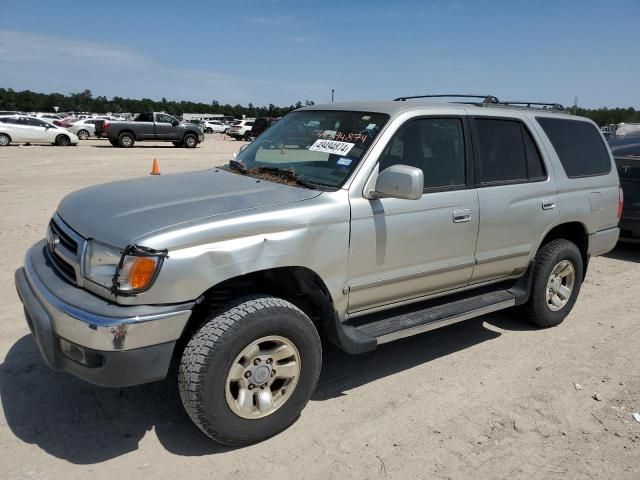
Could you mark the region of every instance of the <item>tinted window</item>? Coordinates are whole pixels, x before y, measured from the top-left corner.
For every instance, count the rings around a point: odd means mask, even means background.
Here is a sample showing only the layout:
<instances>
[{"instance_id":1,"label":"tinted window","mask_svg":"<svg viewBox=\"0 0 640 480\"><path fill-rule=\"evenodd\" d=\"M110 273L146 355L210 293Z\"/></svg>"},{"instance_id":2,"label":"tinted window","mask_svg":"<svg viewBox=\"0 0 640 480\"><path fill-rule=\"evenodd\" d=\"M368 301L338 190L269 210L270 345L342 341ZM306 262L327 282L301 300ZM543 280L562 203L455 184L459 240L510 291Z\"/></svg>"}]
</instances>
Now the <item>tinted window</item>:
<instances>
[{"instance_id":1,"label":"tinted window","mask_svg":"<svg viewBox=\"0 0 640 480\"><path fill-rule=\"evenodd\" d=\"M615 136L610 139L609 144L611 150L614 156L640 156L640 135L634 135L630 136L621 136L619 137Z\"/></svg>"},{"instance_id":2,"label":"tinted window","mask_svg":"<svg viewBox=\"0 0 640 480\"><path fill-rule=\"evenodd\" d=\"M475 125L478 155L478 183L485 183L527 180L527 163L521 125L518 121L491 119L475 119Z\"/></svg>"},{"instance_id":3,"label":"tinted window","mask_svg":"<svg viewBox=\"0 0 640 480\"><path fill-rule=\"evenodd\" d=\"M527 128L523 127L522 128L524 135L525 149L527 161L527 168L528 178L531 180L537 180L546 178L546 175L542 159L539 153L539 151L530 133Z\"/></svg>"},{"instance_id":4,"label":"tinted window","mask_svg":"<svg viewBox=\"0 0 640 480\"><path fill-rule=\"evenodd\" d=\"M380 171L392 165L401 164L420 168L424 175L424 188L430 188L460 186L466 184L465 165L464 140L462 125L460 119L419 119L411 121L400 128L386 147L380 159Z\"/></svg>"},{"instance_id":5,"label":"tinted window","mask_svg":"<svg viewBox=\"0 0 640 480\"><path fill-rule=\"evenodd\" d=\"M571 178L607 174L611 168L610 158L605 144L597 128L590 123L574 120L538 117L537 120L547 135L558 155L567 176Z\"/></svg>"}]
</instances>

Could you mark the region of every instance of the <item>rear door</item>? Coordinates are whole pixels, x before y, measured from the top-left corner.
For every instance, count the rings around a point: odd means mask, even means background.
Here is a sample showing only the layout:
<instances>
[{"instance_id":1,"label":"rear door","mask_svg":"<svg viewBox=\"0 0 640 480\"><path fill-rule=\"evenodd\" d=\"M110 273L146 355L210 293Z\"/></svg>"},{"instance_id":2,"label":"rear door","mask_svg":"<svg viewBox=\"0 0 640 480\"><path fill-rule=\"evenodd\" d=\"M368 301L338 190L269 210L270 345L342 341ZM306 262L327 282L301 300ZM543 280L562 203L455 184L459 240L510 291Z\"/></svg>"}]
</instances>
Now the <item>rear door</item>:
<instances>
[{"instance_id":1,"label":"rear door","mask_svg":"<svg viewBox=\"0 0 640 480\"><path fill-rule=\"evenodd\" d=\"M44 121L34 118L26 118L26 117L21 120L25 123L27 129L28 141L33 142L46 143L55 141L55 135L52 137L50 130L54 131L58 129L53 129Z\"/></svg>"},{"instance_id":2,"label":"rear door","mask_svg":"<svg viewBox=\"0 0 640 480\"><path fill-rule=\"evenodd\" d=\"M521 119L486 116L476 116L471 119L474 152L475 174L478 192L480 215L480 225L476 250L476 262L471 283L478 283L522 274L526 269L537 245L544 234L559 217L557 189L554 177L548 173L552 167L543 160L541 143L532 131L527 121Z\"/></svg>"}]
</instances>

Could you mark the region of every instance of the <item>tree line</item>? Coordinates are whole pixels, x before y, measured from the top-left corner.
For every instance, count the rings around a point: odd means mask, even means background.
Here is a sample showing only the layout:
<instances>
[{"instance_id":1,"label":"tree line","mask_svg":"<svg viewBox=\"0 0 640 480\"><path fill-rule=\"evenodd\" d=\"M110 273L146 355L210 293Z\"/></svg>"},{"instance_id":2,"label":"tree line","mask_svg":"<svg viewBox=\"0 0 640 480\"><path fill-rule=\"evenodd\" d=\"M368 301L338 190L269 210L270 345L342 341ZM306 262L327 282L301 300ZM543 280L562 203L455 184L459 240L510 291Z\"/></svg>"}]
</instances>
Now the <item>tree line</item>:
<instances>
[{"instance_id":1,"label":"tree line","mask_svg":"<svg viewBox=\"0 0 640 480\"><path fill-rule=\"evenodd\" d=\"M310 100L300 101L288 106L277 106L271 103L266 106L256 106L250 103L246 106L238 105L222 104L215 100L210 103L182 101L171 101L164 98L158 101L146 98L140 99L134 99L115 97L108 99L104 96L93 96L91 90L66 95L58 93L43 94L28 90L16 91L10 88L0 88L0 110L31 112L54 112L54 106L59 107L59 112L126 113L138 113L148 111L162 111L178 116L184 113L206 113L221 114L238 118L267 116L272 117L280 117L295 109L315 104Z\"/></svg>"},{"instance_id":2,"label":"tree line","mask_svg":"<svg viewBox=\"0 0 640 480\"><path fill-rule=\"evenodd\" d=\"M58 106L60 112L123 113L121 112L137 113L147 111L163 111L178 116L184 113L212 113L241 118L242 116L255 117L267 116L272 117L280 117L297 108L315 104L310 100L300 101L288 106L277 106L271 103L266 106L256 106L249 102L248 106L223 104L214 99L211 103L180 101L170 101L163 97L160 101L145 98L141 99L134 99L115 97L108 99L104 96L93 96L91 90L66 95L58 93L44 94L28 90L16 91L10 88L0 88L0 110L35 111L52 112L54 106ZM612 108L602 107L597 109L571 108L572 113L590 118L600 126L621 123L640 123L640 111L633 108Z\"/></svg>"}]
</instances>

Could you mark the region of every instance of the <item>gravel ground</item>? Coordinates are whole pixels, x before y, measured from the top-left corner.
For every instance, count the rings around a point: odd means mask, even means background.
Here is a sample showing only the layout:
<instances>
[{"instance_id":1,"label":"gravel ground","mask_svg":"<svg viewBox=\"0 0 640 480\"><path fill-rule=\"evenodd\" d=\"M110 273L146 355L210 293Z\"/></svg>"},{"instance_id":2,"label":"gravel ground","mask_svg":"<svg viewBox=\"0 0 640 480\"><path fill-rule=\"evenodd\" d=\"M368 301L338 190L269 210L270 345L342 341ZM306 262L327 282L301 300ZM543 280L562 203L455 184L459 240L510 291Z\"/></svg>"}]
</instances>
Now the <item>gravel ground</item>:
<instances>
[{"instance_id":1,"label":"gravel ground","mask_svg":"<svg viewBox=\"0 0 640 480\"><path fill-rule=\"evenodd\" d=\"M164 144L137 144L133 149L118 149L101 140L84 141L78 147L18 146L0 148L0 346L0 478L13 479L214 478L341 478L565 479L569 478L640 479L640 425L629 413L640 411L640 294L640 246L620 246L607 256L594 259L575 309L561 326L546 330L532 328L510 311L493 314L384 346L372 353L353 357L329 348L317 392L299 419L289 430L259 445L233 450L215 445L196 429L182 410L175 385L165 382L125 389L99 389L65 374L51 372L43 363L26 326L12 278L27 248L44 235L45 226L63 195L82 186L148 174L156 157L163 173L202 169L225 163L242 144L213 135L195 151Z\"/></svg>"}]
</instances>

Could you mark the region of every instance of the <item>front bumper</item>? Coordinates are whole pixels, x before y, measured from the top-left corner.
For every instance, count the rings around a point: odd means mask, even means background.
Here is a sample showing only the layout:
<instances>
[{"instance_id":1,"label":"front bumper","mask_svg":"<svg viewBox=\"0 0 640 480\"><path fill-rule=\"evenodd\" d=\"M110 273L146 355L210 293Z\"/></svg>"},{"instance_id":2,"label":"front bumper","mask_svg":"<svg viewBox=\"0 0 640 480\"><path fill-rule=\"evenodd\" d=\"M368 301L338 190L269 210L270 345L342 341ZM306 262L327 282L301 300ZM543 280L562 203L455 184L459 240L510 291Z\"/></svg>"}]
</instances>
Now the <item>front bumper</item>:
<instances>
[{"instance_id":1,"label":"front bumper","mask_svg":"<svg viewBox=\"0 0 640 480\"><path fill-rule=\"evenodd\" d=\"M16 288L23 303L27 320L43 358L50 368L69 372L91 383L104 386L129 386L163 379L168 371L176 341L180 336L190 316L194 302L176 305L146 306L122 306L108 301L68 283L57 275L51 267L44 240L31 247L26 256L24 267L17 270L15 274Z\"/></svg>"}]
</instances>

